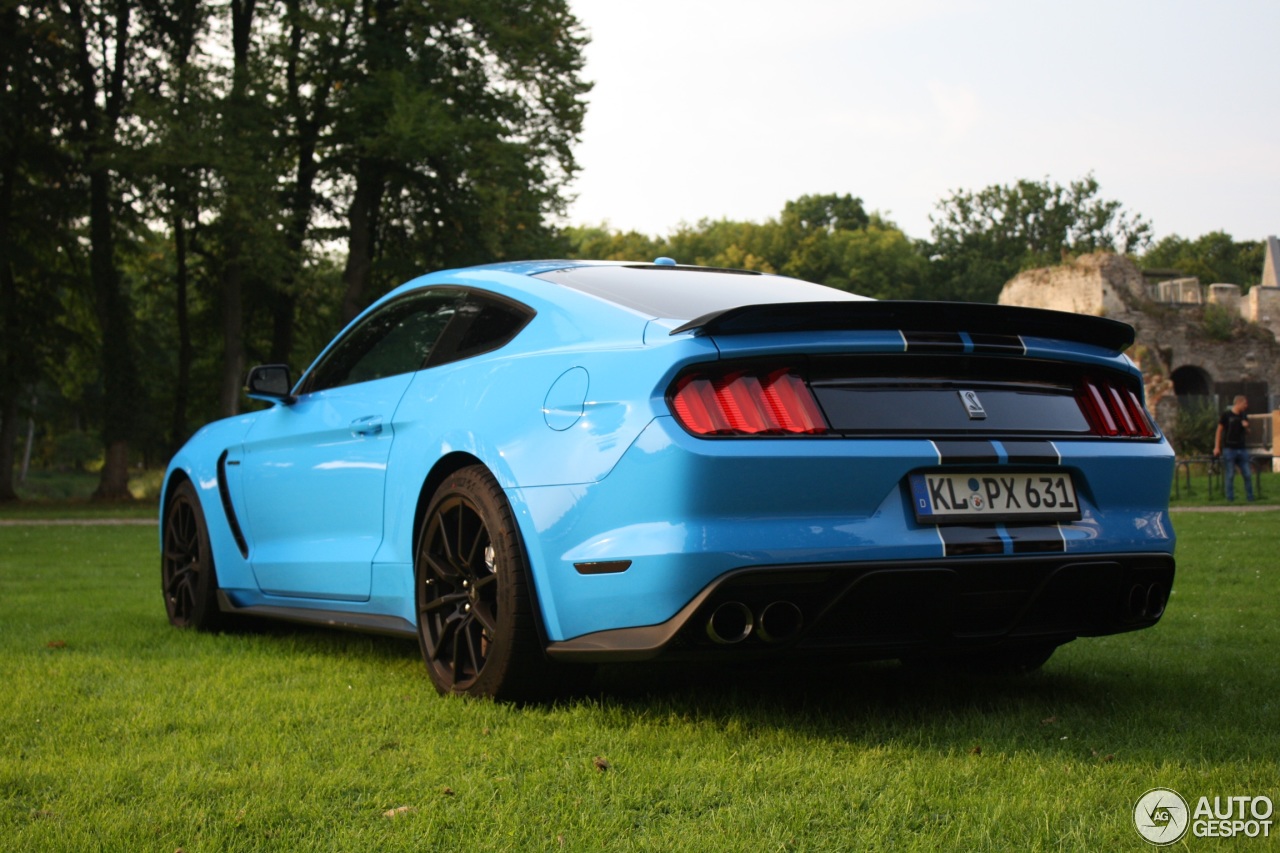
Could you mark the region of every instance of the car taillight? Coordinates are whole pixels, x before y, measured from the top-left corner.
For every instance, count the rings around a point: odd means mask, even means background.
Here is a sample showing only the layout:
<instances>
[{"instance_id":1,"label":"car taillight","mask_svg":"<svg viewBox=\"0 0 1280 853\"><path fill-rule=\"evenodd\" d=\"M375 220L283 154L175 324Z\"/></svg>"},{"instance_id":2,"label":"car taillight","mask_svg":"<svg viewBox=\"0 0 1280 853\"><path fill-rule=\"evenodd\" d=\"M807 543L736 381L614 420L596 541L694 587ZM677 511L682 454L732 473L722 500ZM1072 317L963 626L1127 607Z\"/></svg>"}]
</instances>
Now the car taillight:
<instances>
[{"instance_id":1,"label":"car taillight","mask_svg":"<svg viewBox=\"0 0 1280 853\"><path fill-rule=\"evenodd\" d=\"M1135 392L1124 386L1100 378L1085 378L1077 389L1077 399L1094 433L1099 435L1113 437L1153 437L1155 433L1150 421Z\"/></svg>"},{"instance_id":2,"label":"car taillight","mask_svg":"<svg viewBox=\"0 0 1280 853\"><path fill-rule=\"evenodd\" d=\"M768 371L735 370L721 374L698 372L687 374L677 381L671 402L676 417L686 429L699 436L750 435L814 435L829 432L829 427L812 393L803 379L789 368Z\"/></svg>"}]
</instances>

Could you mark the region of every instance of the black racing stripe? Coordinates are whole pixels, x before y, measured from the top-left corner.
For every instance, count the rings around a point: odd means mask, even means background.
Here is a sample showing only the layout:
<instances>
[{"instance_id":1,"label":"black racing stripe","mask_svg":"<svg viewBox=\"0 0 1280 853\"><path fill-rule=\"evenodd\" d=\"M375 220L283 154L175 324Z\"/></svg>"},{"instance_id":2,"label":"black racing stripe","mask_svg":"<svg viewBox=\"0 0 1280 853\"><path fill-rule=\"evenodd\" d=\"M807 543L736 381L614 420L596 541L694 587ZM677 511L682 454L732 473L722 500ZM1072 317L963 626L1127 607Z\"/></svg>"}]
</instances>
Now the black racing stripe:
<instances>
[{"instance_id":1,"label":"black racing stripe","mask_svg":"<svg viewBox=\"0 0 1280 853\"><path fill-rule=\"evenodd\" d=\"M934 331L902 331L906 344L907 352L963 352L966 345L959 332Z\"/></svg>"},{"instance_id":2,"label":"black racing stripe","mask_svg":"<svg viewBox=\"0 0 1280 853\"><path fill-rule=\"evenodd\" d=\"M1006 533L1012 541L1012 549L1015 554L1042 553L1058 553L1065 552L1065 541L1058 527L1040 526L1015 526L1011 525L1006 527Z\"/></svg>"},{"instance_id":3,"label":"black racing stripe","mask_svg":"<svg viewBox=\"0 0 1280 853\"><path fill-rule=\"evenodd\" d=\"M1005 441L1001 443L1007 456L1009 464L1059 464L1059 455L1052 443L1048 441Z\"/></svg>"},{"instance_id":4,"label":"black racing stripe","mask_svg":"<svg viewBox=\"0 0 1280 853\"><path fill-rule=\"evenodd\" d=\"M1025 352L1025 347L1020 337L1013 335L1009 335L989 333L970 333L969 337L973 344L973 353L1016 353L1020 354Z\"/></svg>"},{"instance_id":5,"label":"black racing stripe","mask_svg":"<svg viewBox=\"0 0 1280 853\"><path fill-rule=\"evenodd\" d=\"M993 444L989 441L982 440L972 441L955 441L939 440L934 442L939 452L942 464L972 463L981 464L995 464L999 462L999 457Z\"/></svg>"},{"instance_id":6,"label":"black racing stripe","mask_svg":"<svg viewBox=\"0 0 1280 853\"><path fill-rule=\"evenodd\" d=\"M1004 543L999 533L994 525L978 526L958 526L942 525L938 529L944 543L945 556L958 556L988 554L1002 554L1004 550Z\"/></svg>"}]
</instances>

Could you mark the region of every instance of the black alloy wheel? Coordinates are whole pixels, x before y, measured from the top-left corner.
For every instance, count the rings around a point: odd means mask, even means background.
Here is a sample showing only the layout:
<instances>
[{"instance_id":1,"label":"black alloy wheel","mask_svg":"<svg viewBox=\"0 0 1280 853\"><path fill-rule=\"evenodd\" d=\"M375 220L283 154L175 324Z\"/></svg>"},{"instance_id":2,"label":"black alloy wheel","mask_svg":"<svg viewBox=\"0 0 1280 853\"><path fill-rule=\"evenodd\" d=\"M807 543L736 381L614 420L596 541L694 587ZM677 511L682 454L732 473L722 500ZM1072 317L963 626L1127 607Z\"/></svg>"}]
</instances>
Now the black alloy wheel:
<instances>
[{"instance_id":1,"label":"black alloy wheel","mask_svg":"<svg viewBox=\"0 0 1280 853\"><path fill-rule=\"evenodd\" d=\"M168 619L175 626L210 631L224 627L225 619L217 604L217 580L205 518L196 491L190 482L185 481L174 488L165 510L162 546L162 587Z\"/></svg>"},{"instance_id":2,"label":"black alloy wheel","mask_svg":"<svg viewBox=\"0 0 1280 853\"><path fill-rule=\"evenodd\" d=\"M504 700L535 698L553 691L559 669L545 658L537 630L525 554L510 506L496 480L484 466L469 466L450 475L433 496L420 529L415 558L415 580L419 638L428 674L439 693L483 696Z\"/></svg>"}]
</instances>

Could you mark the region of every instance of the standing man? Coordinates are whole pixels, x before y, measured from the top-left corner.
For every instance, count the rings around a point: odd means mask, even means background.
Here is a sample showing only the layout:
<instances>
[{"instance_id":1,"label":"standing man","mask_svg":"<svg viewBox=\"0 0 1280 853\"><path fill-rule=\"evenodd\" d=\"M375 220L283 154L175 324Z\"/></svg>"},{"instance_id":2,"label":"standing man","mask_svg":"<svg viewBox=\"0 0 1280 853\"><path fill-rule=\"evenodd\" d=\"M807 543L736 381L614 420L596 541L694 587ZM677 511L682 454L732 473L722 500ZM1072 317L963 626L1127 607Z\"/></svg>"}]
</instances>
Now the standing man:
<instances>
[{"instance_id":1,"label":"standing man","mask_svg":"<svg viewBox=\"0 0 1280 853\"><path fill-rule=\"evenodd\" d=\"M1233 405L1222 414L1215 436L1214 457L1222 456L1225 462L1225 493L1228 501L1234 501L1234 471L1238 467L1244 479L1247 501L1254 501L1249 456L1245 443L1249 424L1247 416L1247 400L1245 396L1239 395L1234 398Z\"/></svg>"}]
</instances>

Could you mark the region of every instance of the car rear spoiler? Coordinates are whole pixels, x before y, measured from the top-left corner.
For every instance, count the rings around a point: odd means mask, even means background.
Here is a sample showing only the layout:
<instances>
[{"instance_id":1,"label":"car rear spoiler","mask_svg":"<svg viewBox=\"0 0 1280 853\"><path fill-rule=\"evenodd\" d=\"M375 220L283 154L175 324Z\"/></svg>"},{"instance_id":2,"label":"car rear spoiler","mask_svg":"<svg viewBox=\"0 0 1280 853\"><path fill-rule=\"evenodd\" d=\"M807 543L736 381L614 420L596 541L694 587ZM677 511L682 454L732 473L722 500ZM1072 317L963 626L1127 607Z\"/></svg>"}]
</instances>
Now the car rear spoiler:
<instances>
[{"instance_id":1,"label":"car rear spoiler","mask_svg":"<svg viewBox=\"0 0 1280 853\"><path fill-rule=\"evenodd\" d=\"M1126 323L1101 317L1042 309L979 303L891 300L779 303L741 306L709 313L686 323L671 331L672 335L691 331L695 336L717 336L780 332L898 330L907 333L967 333L1049 338L1095 345L1117 353L1122 352L1134 342L1134 329Z\"/></svg>"}]
</instances>

